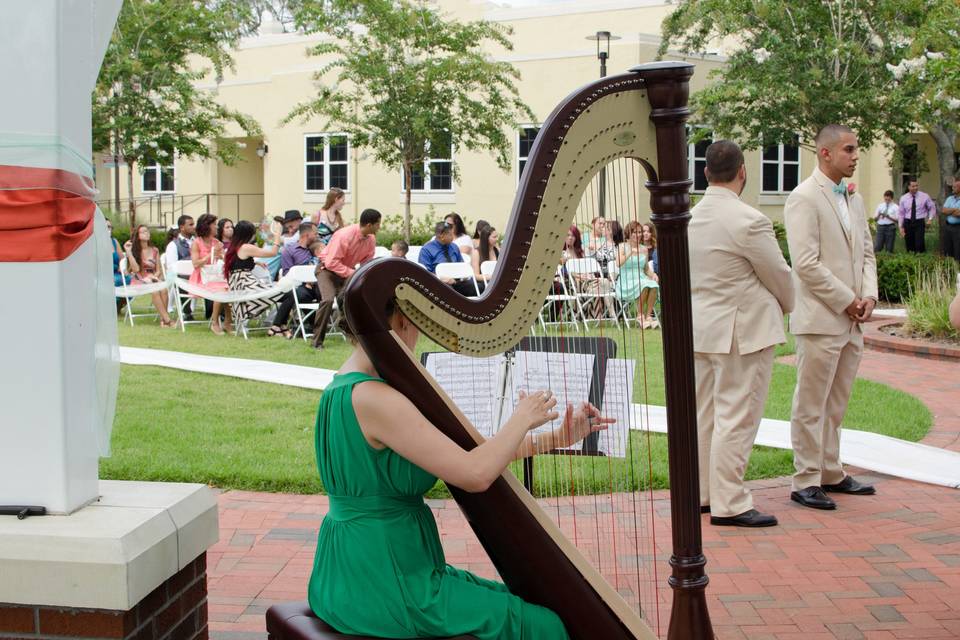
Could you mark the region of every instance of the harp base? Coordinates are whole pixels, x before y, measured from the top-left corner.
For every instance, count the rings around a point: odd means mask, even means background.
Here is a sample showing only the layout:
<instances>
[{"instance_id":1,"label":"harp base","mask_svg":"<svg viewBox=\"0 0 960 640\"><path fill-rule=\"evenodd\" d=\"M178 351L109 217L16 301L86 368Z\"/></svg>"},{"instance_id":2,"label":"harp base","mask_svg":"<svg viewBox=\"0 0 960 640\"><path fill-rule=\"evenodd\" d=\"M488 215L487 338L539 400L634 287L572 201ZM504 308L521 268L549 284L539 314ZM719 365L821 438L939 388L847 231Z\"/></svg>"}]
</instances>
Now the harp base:
<instances>
[{"instance_id":1,"label":"harp base","mask_svg":"<svg viewBox=\"0 0 960 640\"><path fill-rule=\"evenodd\" d=\"M675 555L671 557L670 563L673 568L673 574L668 581L674 592L670 622L667 640L713 640L715 636L710 619L705 594L705 589L709 581L703 570L706 563L705 555L700 554L695 556L679 557Z\"/></svg>"}]
</instances>

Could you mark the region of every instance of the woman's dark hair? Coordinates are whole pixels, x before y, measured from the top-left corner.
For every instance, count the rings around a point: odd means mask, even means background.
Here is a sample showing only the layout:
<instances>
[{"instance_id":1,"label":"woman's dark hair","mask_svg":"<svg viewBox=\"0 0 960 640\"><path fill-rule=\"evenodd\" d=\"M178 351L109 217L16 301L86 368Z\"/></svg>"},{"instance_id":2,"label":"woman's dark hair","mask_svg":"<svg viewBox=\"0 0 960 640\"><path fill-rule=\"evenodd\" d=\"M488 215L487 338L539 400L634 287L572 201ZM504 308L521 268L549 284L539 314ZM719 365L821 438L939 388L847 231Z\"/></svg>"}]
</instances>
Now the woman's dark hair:
<instances>
[{"instance_id":1,"label":"woman's dark hair","mask_svg":"<svg viewBox=\"0 0 960 640\"><path fill-rule=\"evenodd\" d=\"M216 236L218 240L223 241L223 230L227 223L231 223L232 225L232 220L227 218L223 218L218 221L217 226L217 231Z\"/></svg>"},{"instance_id":2,"label":"woman's dark hair","mask_svg":"<svg viewBox=\"0 0 960 640\"><path fill-rule=\"evenodd\" d=\"M173 227L168 229L166 235L164 243L164 249L172 241L178 237L179 233L179 227Z\"/></svg>"},{"instance_id":3,"label":"woman's dark hair","mask_svg":"<svg viewBox=\"0 0 960 640\"><path fill-rule=\"evenodd\" d=\"M481 219L476 222L475 230L473 235L473 239L479 239L481 230L485 227L490 226L488 222Z\"/></svg>"},{"instance_id":4,"label":"woman's dark hair","mask_svg":"<svg viewBox=\"0 0 960 640\"><path fill-rule=\"evenodd\" d=\"M466 229L463 220L460 215L454 212L452 212L445 216L444 220L451 219L453 220L454 231L455 233L455 237L466 235Z\"/></svg>"},{"instance_id":5,"label":"woman's dark hair","mask_svg":"<svg viewBox=\"0 0 960 640\"><path fill-rule=\"evenodd\" d=\"M336 296L336 305L340 312L339 318L337 324L337 329L353 344L357 344L357 339L347 320L345 294L350 282L350 278L348 278ZM391 297L388 301L384 310L384 316L387 318L391 317L398 309L395 298Z\"/></svg>"},{"instance_id":6,"label":"woman's dark hair","mask_svg":"<svg viewBox=\"0 0 960 640\"><path fill-rule=\"evenodd\" d=\"M612 240L615 245L621 244L624 240L624 235L622 225L616 220L608 220L607 225L610 231L610 235Z\"/></svg>"},{"instance_id":7,"label":"woman's dark hair","mask_svg":"<svg viewBox=\"0 0 960 640\"><path fill-rule=\"evenodd\" d=\"M237 259L237 252L241 246L251 243L256 233L256 228L251 222L243 220L237 223L234 228L234 234L224 259L224 275L229 278L234 263Z\"/></svg>"},{"instance_id":8,"label":"woman's dark hair","mask_svg":"<svg viewBox=\"0 0 960 640\"><path fill-rule=\"evenodd\" d=\"M481 262L498 259L499 253L495 245L491 244L489 239L491 234L495 231L494 227L488 225L480 230L479 241L479 258Z\"/></svg>"},{"instance_id":9,"label":"woman's dark hair","mask_svg":"<svg viewBox=\"0 0 960 640\"><path fill-rule=\"evenodd\" d=\"M573 247L572 247L576 258L583 258L584 254L582 244L582 236L579 228L575 225L571 225L568 232L574 237Z\"/></svg>"},{"instance_id":10,"label":"woman's dark hair","mask_svg":"<svg viewBox=\"0 0 960 640\"><path fill-rule=\"evenodd\" d=\"M132 255L141 271L143 268L143 264L141 259L142 255L142 249L139 234L141 228L145 228L150 229L144 224L140 224L135 228L132 236L131 251ZM152 238L148 238L147 243L147 247L153 247Z\"/></svg>"},{"instance_id":11,"label":"woman's dark hair","mask_svg":"<svg viewBox=\"0 0 960 640\"><path fill-rule=\"evenodd\" d=\"M217 220L216 216L212 214L203 214L196 220L196 233L197 237L204 238L208 236L212 232L212 228Z\"/></svg>"}]
</instances>

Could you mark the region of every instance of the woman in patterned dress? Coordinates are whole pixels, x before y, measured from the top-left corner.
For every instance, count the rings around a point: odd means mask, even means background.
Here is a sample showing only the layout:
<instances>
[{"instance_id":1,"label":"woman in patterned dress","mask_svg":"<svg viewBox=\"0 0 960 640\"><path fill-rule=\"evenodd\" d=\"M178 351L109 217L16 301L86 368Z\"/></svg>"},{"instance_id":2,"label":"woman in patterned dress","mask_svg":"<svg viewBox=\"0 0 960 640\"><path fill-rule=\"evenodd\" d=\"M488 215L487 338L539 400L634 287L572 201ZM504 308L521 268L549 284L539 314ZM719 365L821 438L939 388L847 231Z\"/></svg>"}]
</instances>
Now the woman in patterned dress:
<instances>
[{"instance_id":1,"label":"woman in patterned dress","mask_svg":"<svg viewBox=\"0 0 960 640\"><path fill-rule=\"evenodd\" d=\"M281 229L279 223L274 222L271 228L273 235L273 244L268 248L262 248L253 243L257 228L249 221L240 221L235 226L230 248L224 260L224 271L230 291L249 291L269 289L271 285L263 282L253 274L255 263L254 258L270 258L276 255L281 244ZM271 306L279 303L284 296L281 291L273 296L241 302L232 303L233 317L238 326L250 318L261 315Z\"/></svg>"},{"instance_id":2,"label":"woman in patterned dress","mask_svg":"<svg viewBox=\"0 0 960 640\"><path fill-rule=\"evenodd\" d=\"M163 281L164 277L158 248L152 244L149 228L145 225L138 225L135 230L133 237L125 245L128 271L133 275L131 284L150 284ZM173 327L175 323L171 319L167 311L168 299L168 290L161 290L151 294L152 301L159 314L161 327Z\"/></svg>"}]
</instances>

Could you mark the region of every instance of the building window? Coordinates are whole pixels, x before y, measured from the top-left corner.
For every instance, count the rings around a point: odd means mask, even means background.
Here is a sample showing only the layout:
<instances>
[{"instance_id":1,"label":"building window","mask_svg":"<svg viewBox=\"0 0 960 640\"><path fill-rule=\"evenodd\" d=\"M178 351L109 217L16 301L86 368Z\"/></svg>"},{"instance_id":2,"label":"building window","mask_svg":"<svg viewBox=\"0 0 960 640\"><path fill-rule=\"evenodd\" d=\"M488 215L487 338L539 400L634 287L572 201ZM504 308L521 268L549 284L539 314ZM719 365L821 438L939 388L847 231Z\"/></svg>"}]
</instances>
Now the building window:
<instances>
[{"instance_id":1,"label":"building window","mask_svg":"<svg viewBox=\"0 0 960 640\"><path fill-rule=\"evenodd\" d=\"M706 165L706 150L713 142L712 135L698 142L689 144L688 153L688 169L689 177L693 182L693 191L699 193L704 192L708 185L704 170Z\"/></svg>"},{"instance_id":2,"label":"building window","mask_svg":"<svg viewBox=\"0 0 960 640\"><path fill-rule=\"evenodd\" d=\"M412 191L416 192L445 191L453 191L453 181L452 138L447 134L442 134L436 139L427 143L427 151L429 156L421 166L414 166L412 173ZM401 174L401 189L405 191L405 174Z\"/></svg>"},{"instance_id":3,"label":"building window","mask_svg":"<svg viewBox=\"0 0 960 640\"><path fill-rule=\"evenodd\" d=\"M312 192L323 192L335 187L349 192L349 139L345 134L305 134L305 191Z\"/></svg>"},{"instance_id":4,"label":"building window","mask_svg":"<svg viewBox=\"0 0 960 640\"><path fill-rule=\"evenodd\" d=\"M144 193L175 193L175 168L172 159L164 161L169 163L168 165L153 159L144 161L143 167L141 191ZM173 158L172 154L168 154L167 158Z\"/></svg>"},{"instance_id":5,"label":"building window","mask_svg":"<svg viewBox=\"0 0 960 640\"><path fill-rule=\"evenodd\" d=\"M916 179L919 177L920 169L920 158L918 144L908 144L901 147L901 172L900 181L901 189L900 193L906 193L911 178Z\"/></svg>"},{"instance_id":6,"label":"building window","mask_svg":"<svg viewBox=\"0 0 960 640\"><path fill-rule=\"evenodd\" d=\"M535 125L522 125L518 130L517 154L518 170L518 179L522 175L535 140L541 128Z\"/></svg>"},{"instance_id":7,"label":"building window","mask_svg":"<svg viewBox=\"0 0 960 640\"><path fill-rule=\"evenodd\" d=\"M781 144L764 147L762 153L762 184L761 193L789 193L798 185L800 172L800 159L799 144L796 138L792 144Z\"/></svg>"}]
</instances>

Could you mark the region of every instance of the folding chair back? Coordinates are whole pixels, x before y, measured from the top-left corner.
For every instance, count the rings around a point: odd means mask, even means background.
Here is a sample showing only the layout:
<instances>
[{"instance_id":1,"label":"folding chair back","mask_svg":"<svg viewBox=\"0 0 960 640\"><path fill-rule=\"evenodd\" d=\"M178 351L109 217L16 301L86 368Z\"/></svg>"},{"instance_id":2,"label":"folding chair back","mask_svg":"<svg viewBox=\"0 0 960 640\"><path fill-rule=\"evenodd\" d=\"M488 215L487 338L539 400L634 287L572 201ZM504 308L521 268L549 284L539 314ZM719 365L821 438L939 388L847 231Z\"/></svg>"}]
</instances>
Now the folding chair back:
<instances>
[{"instance_id":1,"label":"folding chair back","mask_svg":"<svg viewBox=\"0 0 960 640\"><path fill-rule=\"evenodd\" d=\"M374 255L374 259L388 257L391 255L391 251L389 248L381 246L376 246Z\"/></svg>"},{"instance_id":2,"label":"folding chair back","mask_svg":"<svg viewBox=\"0 0 960 640\"><path fill-rule=\"evenodd\" d=\"M440 278L450 278L458 280L464 280L469 279L472 283L477 296L480 295L479 289L471 264L464 262L443 262L436 265L436 275Z\"/></svg>"},{"instance_id":3,"label":"folding chair back","mask_svg":"<svg viewBox=\"0 0 960 640\"><path fill-rule=\"evenodd\" d=\"M494 274L497 262L496 260L489 260L481 263L480 266L480 272L482 277L485 284L486 285L492 277L493 273Z\"/></svg>"}]
</instances>

